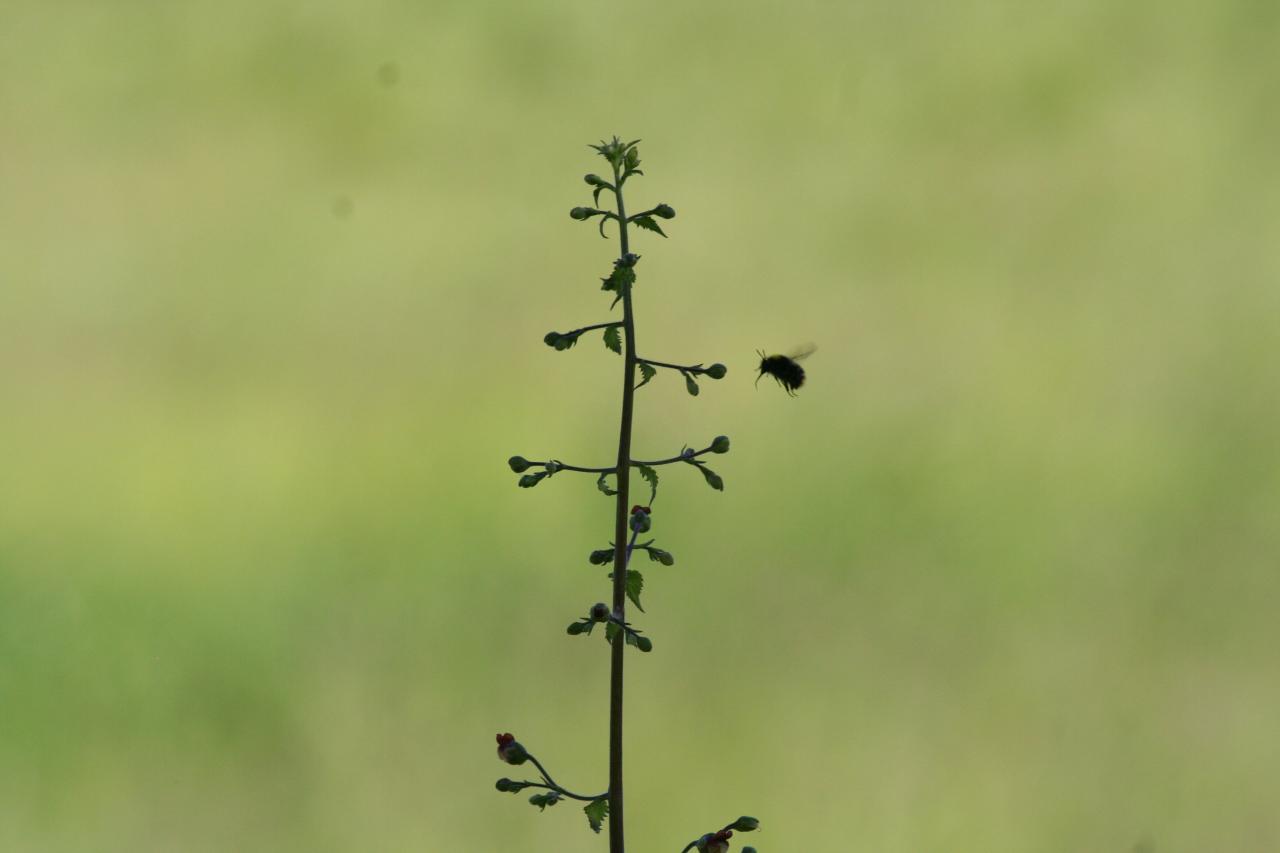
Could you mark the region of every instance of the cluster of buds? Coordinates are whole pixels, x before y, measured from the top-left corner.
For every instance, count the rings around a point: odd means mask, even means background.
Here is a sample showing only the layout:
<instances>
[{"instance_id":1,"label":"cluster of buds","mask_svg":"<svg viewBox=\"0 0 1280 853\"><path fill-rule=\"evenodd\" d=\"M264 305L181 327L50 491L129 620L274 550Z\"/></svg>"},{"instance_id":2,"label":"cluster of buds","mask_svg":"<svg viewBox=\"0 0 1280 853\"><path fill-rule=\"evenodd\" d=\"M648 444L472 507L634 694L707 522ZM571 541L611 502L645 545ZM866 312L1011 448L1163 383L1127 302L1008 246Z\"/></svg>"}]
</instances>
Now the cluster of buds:
<instances>
[{"instance_id":1,"label":"cluster of buds","mask_svg":"<svg viewBox=\"0 0 1280 853\"><path fill-rule=\"evenodd\" d=\"M498 746L497 753L499 759L508 764L517 765L525 763L528 759L528 754L524 747L519 743L511 733L503 733L496 736Z\"/></svg>"}]
</instances>

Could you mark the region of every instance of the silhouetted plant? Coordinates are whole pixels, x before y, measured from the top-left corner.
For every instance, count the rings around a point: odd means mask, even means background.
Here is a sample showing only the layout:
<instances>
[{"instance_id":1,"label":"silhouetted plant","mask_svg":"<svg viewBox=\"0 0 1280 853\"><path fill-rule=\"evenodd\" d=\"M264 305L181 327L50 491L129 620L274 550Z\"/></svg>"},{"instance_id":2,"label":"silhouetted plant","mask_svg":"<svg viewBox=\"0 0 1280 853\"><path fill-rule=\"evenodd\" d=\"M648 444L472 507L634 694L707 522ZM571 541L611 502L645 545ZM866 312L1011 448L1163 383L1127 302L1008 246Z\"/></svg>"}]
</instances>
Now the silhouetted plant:
<instances>
[{"instance_id":1,"label":"silhouetted plant","mask_svg":"<svg viewBox=\"0 0 1280 853\"><path fill-rule=\"evenodd\" d=\"M643 550L651 561L670 567L676 560L671 553L654 545L656 539L638 540L652 529L661 465L684 464L696 469L713 489L724 490L723 480L700 457L729 452L730 438L720 435L699 451L686 447L672 457L646 461L631 458L634 392L654 378L659 368L679 372L690 395L699 395L699 376L717 380L726 376L727 368L721 363L681 365L638 356L632 302L639 255L630 252L628 225L667 237L658 221L674 219L675 209L664 203L628 216L622 191L628 179L642 174L636 141L623 143L616 137L592 147L611 165L612 182L591 173L583 178L593 191L593 207L573 207L569 217L580 222L596 219L601 237L607 237L606 225L613 223L620 240L619 255L600 288L613 295L610 311L621 301L623 319L583 326L566 332L547 332L543 343L561 352L573 348L584 333L602 329L604 345L624 358L620 432L616 464L599 467L574 466L555 459L532 461L516 455L507 461L522 488L531 488L561 472L595 473L598 490L615 499L616 509L613 541L588 555L591 565L611 565L612 605L599 601L566 629L570 636L590 635L599 624L611 651L610 690L609 773L607 791L591 794L576 793L555 782L541 762L508 733L497 735L499 759L511 765L533 764L542 781L499 779L495 785L498 791L514 793L536 788L528 802L542 810L568 799L580 801L591 829L599 833L607 820L610 853L624 853L623 728L624 652L629 645L646 654L653 649L653 641L627 620L626 607L628 600L643 612L640 601L645 581L640 571L628 566L635 551ZM759 825L755 818L746 816L688 843L681 852L726 853L733 833L754 831ZM648 503L631 505L631 470L636 469L648 486ZM611 193L615 210L597 209L602 193ZM741 853L755 853L754 848L745 847Z\"/></svg>"}]
</instances>

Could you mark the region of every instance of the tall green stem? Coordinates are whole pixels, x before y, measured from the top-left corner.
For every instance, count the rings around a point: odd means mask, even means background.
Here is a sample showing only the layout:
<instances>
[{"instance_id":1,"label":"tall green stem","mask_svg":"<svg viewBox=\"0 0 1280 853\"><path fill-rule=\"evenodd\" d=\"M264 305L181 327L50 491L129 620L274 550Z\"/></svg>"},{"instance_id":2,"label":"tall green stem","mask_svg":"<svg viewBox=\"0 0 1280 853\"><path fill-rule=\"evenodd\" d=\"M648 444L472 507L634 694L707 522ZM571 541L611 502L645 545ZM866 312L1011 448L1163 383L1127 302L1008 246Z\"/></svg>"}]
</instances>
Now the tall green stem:
<instances>
[{"instance_id":1,"label":"tall green stem","mask_svg":"<svg viewBox=\"0 0 1280 853\"><path fill-rule=\"evenodd\" d=\"M624 344L624 380L617 464L617 484L612 609L619 622L625 622L628 525L629 519L629 483L634 389L637 358L632 306L631 287L627 286L622 293ZM625 632L619 630L614 637L611 651L609 763L609 853L625 853L623 778L623 704ZM624 262L629 252L626 216L619 165L614 163L613 170L620 242L620 262Z\"/></svg>"}]
</instances>

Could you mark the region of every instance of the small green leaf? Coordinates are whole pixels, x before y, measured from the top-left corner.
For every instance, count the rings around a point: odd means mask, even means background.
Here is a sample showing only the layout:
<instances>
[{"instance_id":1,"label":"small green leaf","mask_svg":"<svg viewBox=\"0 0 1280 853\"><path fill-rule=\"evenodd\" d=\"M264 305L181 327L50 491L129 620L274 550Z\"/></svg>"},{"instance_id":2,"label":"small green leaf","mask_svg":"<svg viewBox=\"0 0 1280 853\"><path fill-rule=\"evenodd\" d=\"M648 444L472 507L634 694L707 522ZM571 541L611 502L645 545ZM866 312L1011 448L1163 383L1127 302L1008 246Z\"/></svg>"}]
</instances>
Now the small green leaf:
<instances>
[{"instance_id":1,"label":"small green leaf","mask_svg":"<svg viewBox=\"0 0 1280 853\"><path fill-rule=\"evenodd\" d=\"M635 386L637 389L646 384L656 375L657 369L642 361L638 363L638 367L643 377L642 381Z\"/></svg>"},{"instance_id":2,"label":"small green leaf","mask_svg":"<svg viewBox=\"0 0 1280 853\"><path fill-rule=\"evenodd\" d=\"M626 579L626 593L628 597L642 613L644 610L639 600L639 596L643 590L644 580L640 572L628 569Z\"/></svg>"},{"instance_id":3,"label":"small green leaf","mask_svg":"<svg viewBox=\"0 0 1280 853\"><path fill-rule=\"evenodd\" d=\"M537 485L541 480L549 475L546 471L522 475L517 484L522 488L531 488Z\"/></svg>"},{"instance_id":4,"label":"small green leaf","mask_svg":"<svg viewBox=\"0 0 1280 853\"><path fill-rule=\"evenodd\" d=\"M611 547L608 549L593 550L589 557L589 562L594 565L605 565L613 562L615 558L615 549Z\"/></svg>"},{"instance_id":5,"label":"small green leaf","mask_svg":"<svg viewBox=\"0 0 1280 853\"><path fill-rule=\"evenodd\" d=\"M699 393L699 387L698 385L691 375L682 371L685 378L687 391L691 395L696 397Z\"/></svg>"},{"instance_id":6,"label":"small green leaf","mask_svg":"<svg viewBox=\"0 0 1280 853\"><path fill-rule=\"evenodd\" d=\"M533 795L529 799L530 803L538 807L543 812L547 806L552 806L558 803L562 796L556 791L549 791L547 792Z\"/></svg>"},{"instance_id":7,"label":"small green leaf","mask_svg":"<svg viewBox=\"0 0 1280 853\"><path fill-rule=\"evenodd\" d=\"M591 828L595 833L600 833L602 828L603 822L607 817L609 812L609 803L607 798L602 798L593 801L584 807L585 812Z\"/></svg>"},{"instance_id":8,"label":"small green leaf","mask_svg":"<svg viewBox=\"0 0 1280 853\"><path fill-rule=\"evenodd\" d=\"M611 645L620 630L622 630L616 622L611 621L606 624L605 638Z\"/></svg>"},{"instance_id":9,"label":"small green leaf","mask_svg":"<svg viewBox=\"0 0 1280 853\"><path fill-rule=\"evenodd\" d=\"M609 488L606 478L614 472L602 472L599 476L597 482L598 489L607 496L614 496L619 493L615 490Z\"/></svg>"},{"instance_id":10,"label":"small green leaf","mask_svg":"<svg viewBox=\"0 0 1280 853\"><path fill-rule=\"evenodd\" d=\"M607 279L603 280L607 283L602 289L620 291L634 283L636 276L633 266L618 265Z\"/></svg>"},{"instance_id":11,"label":"small green leaf","mask_svg":"<svg viewBox=\"0 0 1280 853\"><path fill-rule=\"evenodd\" d=\"M620 335L620 327L615 325L606 328L603 337L606 347L618 354L622 354Z\"/></svg>"},{"instance_id":12,"label":"small green leaf","mask_svg":"<svg viewBox=\"0 0 1280 853\"><path fill-rule=\"evenodd\" d=\"M634 147L635 142L628 144L624 161L627 170L634 171L640 162L638 152L638 148Z\"/></svg>"},{"instance_id":13,"label":"small green leaf","mask_svg":"<svg viewBox=\"0 0 1280 853\"><path fill-rule=\"evenodd\" d=\"M641 464L636 466L640 474L651 485L651 497L649 503L652 504L656 498L656 493L659 479L656 471L652 467Z\"/></svg>"},{"instance_id":14,"label":"small green leaf","mask_svg":"<svg viewBox=\"0 0 1280 853\"><path fill-rule=\"evenodd\" d=\"M602 290L611 291L616 294L611 308L621 299L626 291L637 279L634 270L631 266L617 265L609 277L602 279Z\"/></svg>"},{"instance_id":15,"label":"small green leaf","mask_svg":"<svg viewBox=\"0 0 1280 853\"><path fill-rule=\"evenodd\" d=\"M666 237L665 233L657 223L651 216L646 215L644 216L639 216L631 220L632 223L646 230L657 233L661 236Z\"/></svg>"}]
</instances>

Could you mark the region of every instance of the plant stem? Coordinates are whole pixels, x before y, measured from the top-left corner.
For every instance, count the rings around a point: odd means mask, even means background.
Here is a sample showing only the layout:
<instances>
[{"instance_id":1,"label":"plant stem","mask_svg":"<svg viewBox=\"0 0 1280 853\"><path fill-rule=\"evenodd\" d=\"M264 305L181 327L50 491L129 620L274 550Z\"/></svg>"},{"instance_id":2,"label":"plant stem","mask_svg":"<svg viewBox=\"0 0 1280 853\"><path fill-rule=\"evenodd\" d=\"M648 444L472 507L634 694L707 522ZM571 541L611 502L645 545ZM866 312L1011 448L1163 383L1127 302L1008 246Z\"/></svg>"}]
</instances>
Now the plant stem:
<instances>
[{"instance_id":1,"label":"plant stem","mask_svg":"<svg viewBox=\"0 0 1280 853\"><path fill-rule=\"evenodd\" d=\"M625 622L625 598L628 549L629 491L630 457L635 376L637 359L632 306L631 287L627 286L623 293L623 326L625 339L623 392L617 466L617 485L615 531L615 551L612 606L615 617ZM625 631L618 631L614 639L611 650L610 692L609 777L609 853L625 853L623 777L623 706ZM626 216L618 164L614 162L613 167L618 226L620 241L620 260L625 259L629 251Z\"/></svg>"}]
</instances>

